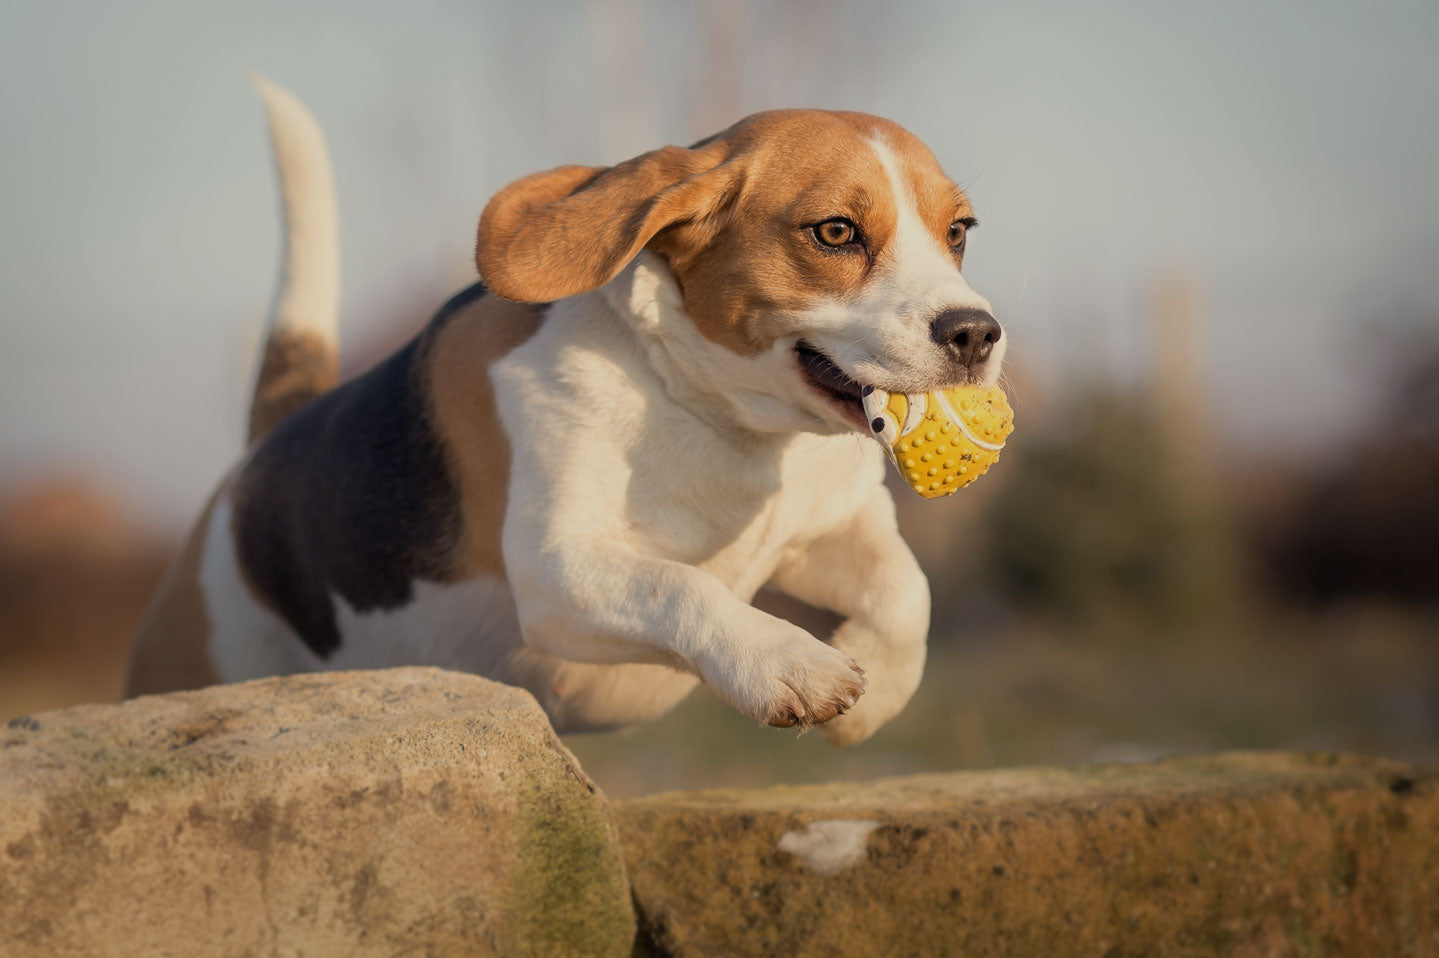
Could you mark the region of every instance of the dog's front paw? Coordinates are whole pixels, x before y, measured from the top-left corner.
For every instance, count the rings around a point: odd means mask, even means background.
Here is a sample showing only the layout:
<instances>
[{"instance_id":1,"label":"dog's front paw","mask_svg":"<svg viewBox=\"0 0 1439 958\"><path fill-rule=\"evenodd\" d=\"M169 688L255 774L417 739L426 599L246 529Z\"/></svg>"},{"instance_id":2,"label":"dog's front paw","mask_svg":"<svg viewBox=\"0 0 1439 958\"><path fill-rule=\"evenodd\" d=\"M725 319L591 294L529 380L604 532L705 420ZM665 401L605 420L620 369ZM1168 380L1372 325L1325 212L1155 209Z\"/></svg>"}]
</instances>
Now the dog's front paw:
<instances>
[{"instance_id":1,"label":"dog's front paw","mask_svg":"<svg viewBox=\"0 0 1439 958\"><path fill-rule=\"evenodd\" d=\"M704 678L720 696L745 713L770 726L806 728L823 724L854 707L864 693L866 682L863 669L848 656L802 631L786 623L758 641L751 639L714 668L704 670Z\"/></svg>"},{"instance_id":2,"label":"dog's front paw","mask_svg":"<svg viewBox=\"0 0 1439 958\"><path fill-rule=\"evenodd\" d=\"M850 657L804 633L805 641L779 650L773 657L775 664L766 692L764 710L755 716L769 726L806 728L826 723L854 707L866 689L864 670Z\"/></svg>"}]
</instances>

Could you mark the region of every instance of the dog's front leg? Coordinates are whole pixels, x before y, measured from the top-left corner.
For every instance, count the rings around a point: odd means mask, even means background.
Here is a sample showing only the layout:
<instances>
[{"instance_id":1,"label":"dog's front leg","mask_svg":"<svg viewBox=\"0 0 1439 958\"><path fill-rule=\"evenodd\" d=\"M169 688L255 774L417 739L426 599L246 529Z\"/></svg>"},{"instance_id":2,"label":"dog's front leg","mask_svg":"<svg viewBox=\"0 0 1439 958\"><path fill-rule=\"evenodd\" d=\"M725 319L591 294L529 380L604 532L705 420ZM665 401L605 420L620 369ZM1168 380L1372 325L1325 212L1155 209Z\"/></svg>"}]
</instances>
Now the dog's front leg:
<instances>
[{"instance_id":1,"label":"dog's front leg","mask_svg":"<svg viewBox=\"0 0 1439 958\"><path fill-rule=\"evenodd\" d=\"M798 627L755 609L735 596L718 579L691 565L641 555L613 541L566 538L562 543L506 557L525 643L546 653L571 660L596 663L659 662L694 672L731 705L761 722L776 726L810 726L825 722L855 705L865 688L863 673L849 655L820 641Z\"/></svg>"},{"instance_id":2,"label":"dog's front leg","mask_svg":"<svg viewBox=\"0 0 1439 958\"><path fill-rule=\"evenodd\" d=\"M923 672L930 611L928 582L897 530L892 499L882 486L848 522L813 541L798 545L787 553L773 579L773 585L793 597L844 616L846 620L830 640L834 647L852 656L866 672L867 692L854 709L825 725L824 733L832 744L847 745L863 741L902 710L917 687Z\"/></svg>"}]
</instances>

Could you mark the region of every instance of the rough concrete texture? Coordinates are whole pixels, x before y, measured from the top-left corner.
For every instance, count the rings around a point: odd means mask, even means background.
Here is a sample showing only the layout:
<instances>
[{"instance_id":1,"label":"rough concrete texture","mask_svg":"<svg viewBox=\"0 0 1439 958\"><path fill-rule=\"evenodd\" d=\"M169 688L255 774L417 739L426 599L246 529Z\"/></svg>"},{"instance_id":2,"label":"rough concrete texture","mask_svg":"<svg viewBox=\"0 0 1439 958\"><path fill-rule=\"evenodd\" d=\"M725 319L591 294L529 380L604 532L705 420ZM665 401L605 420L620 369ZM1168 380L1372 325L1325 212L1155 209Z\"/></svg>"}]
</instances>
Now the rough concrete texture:
<instances>
[{"instance_id":1,"label":"rough concrete texture","mask_svg":"<svg viewBox=\"0 0 1439 958\"><path fill-rule=\"evenodd\" d=\"M927 775L865 784L666 794L617 804L621 836L640 914L642 947L657 955L800 956L1094 955L1372 956L1439 955L1439 774L1381 760L1272 754L1236 754L1144 765Z\"/></svg>"},{"instance_id":2,"label":"rough concrete texture","mask_svg":"<svg viewBox=\"0 0 1439 958\"><path fill-rule=\"evenodd\" d=\"M629 955L635 933L630 895L605 801L552 730L528 693L478 678L424 668L380 672L306 675L34 715L0 726L0 956L217 955Z\"/></svg>"}]
</instances>

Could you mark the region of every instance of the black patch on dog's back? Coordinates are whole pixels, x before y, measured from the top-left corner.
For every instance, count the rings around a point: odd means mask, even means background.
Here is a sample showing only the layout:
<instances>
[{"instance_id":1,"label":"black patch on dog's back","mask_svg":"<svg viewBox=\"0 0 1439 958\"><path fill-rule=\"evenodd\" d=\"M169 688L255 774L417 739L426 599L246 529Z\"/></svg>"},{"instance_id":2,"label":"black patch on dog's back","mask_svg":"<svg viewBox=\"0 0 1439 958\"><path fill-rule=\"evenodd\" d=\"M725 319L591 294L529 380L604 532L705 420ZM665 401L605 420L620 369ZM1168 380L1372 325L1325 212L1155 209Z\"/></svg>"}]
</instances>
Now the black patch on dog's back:
<instances>
[{"instance_id":1,"label":"black patch on dog's back","mask_svg":"<svg viewBox=\"0 0 1439 958\"><path fill-rule=\"evenodd\" d=\"M250 586L320 657L328 657L342 644L331 595L338 595L357 612L397 608L411 601L414 580L445 581L462 531L458 495L444 451L434 431L427 399L425 358L436 333L454 314L486 293L478 283L451 298L418 337L365 374L314 400L279 425L253 452L234 485L233 529L238 557Z\"/></svg>"}]
</instances>

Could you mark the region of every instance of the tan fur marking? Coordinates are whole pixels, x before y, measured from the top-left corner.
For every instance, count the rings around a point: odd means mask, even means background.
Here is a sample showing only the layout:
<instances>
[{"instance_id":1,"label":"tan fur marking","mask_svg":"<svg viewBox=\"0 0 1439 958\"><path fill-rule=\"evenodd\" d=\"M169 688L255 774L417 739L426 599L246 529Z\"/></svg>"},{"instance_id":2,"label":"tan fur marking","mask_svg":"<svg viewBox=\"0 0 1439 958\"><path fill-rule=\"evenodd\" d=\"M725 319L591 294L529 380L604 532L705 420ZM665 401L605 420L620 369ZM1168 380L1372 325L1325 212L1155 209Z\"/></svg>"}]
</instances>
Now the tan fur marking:
<instances>
[{"instance_id":1,"label":"tan fur marking","mask_svg":"<svg viewBox=\"0 0 1439 958\"><path fill-rule=\"evenodd\" d=\"M276 329L269 334L252 404L248 438L251 445L266 435L280 422L314 398L327 392L337 384L339 377L338 360L332 347L319 336Z\"/></svg>"},{"instance_id":2,"label":"tan fur marking","mask_svg":"<svg viewBox=\"0 0 1439 958\"><path fill-rule=\"evenodd\" d=\"M845 217L859 224L874 252L882 248L895 228L896 213L882 167L864 141L880 119L860 114L814 111L778 111L755 115L720 135L746 166L745 186L712 238L683 231L657 237L652 247L666 256L684 293L686 307L704 336L745 356L762 352L789 329L788 315L811 307L818 298L859 293L872 265L860 250L836 251L819 248L808 228L829 218Z\"/></svg>"},{"instance_id":3,"label":"tan fur marking","mask_svg":"<svg viewBox=\"0 0 1439 958\"><path fill-rule=\"evenodd\" d=\"M565 167L527 177L499 191L485 210L478 233L477 262L482 275L502 296L524 300L552 299L596 288L614 276L643 246L665 256L682 289L686 308L705 337L743 356L760 354L789 329L788 315L806 309L820 297L856 294L883 257L898 222L898 203L918 203L921 218L942 243L955 216L969 214L966 201L925 146L896 123L862 113L810 110L783 110L756 114L691 149L665 147L613 167ZM855 221L865 238L865 251L819 249L808 228L835 216ZM885 170L869 144L878 135L897 153L911 197L894 197Z\"/></svg>"},{"instance_id":4,"label":"tan fur marking","mask_svg":"<svg viewBox=\"0 0 1439 958\"><path fill-rule=\"evenodd\" d=\"M722 143L698 151L666 146L611 168L564 167L523 178L499 191L483 210L477 234L476 262L483 280L492 291L505 298L528 302L550 301L595 289L614 277L660 231L684 221L700 222L722 205L724 195L734 184L736 171L721 165L725 151Z\"/></svg>"},{"instance_id":5,"label":"tan fur marking","mask_svg":"<svg viewBox=\"0 0 1439 958\"><path fill-rule=\"evenodd\" d=\"M434 427L452 462L463 514L464 533L454 573L459 580L481 574L504 576L501 538L509 479L510 457L508 442L499 420L489 374L490 365L529 339L540 326L544 306L507 301L488 294L452 318L438 333L431 350L429 385Z\"/></svg>"},{"instance_id":6,"label":"tan fur marking","mask_svg":"<svg viewBox=\"0 0 1439 958\"><path fill-rule=\"evenodd\" d=\"M218 679L206 649L211 628L198 578L211 512L219 495L218 491L207 504L151 600L137 634L126 681L125 697L201 688L216 684Z\"/></svg>"}]
</instances>

